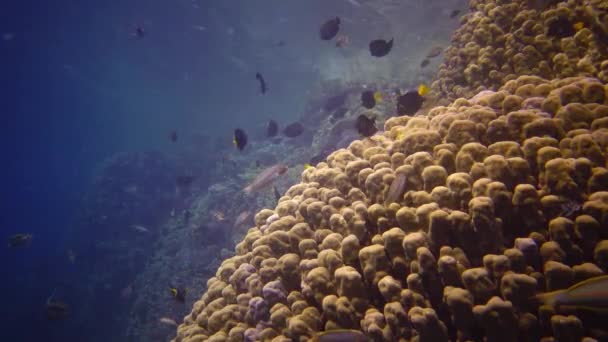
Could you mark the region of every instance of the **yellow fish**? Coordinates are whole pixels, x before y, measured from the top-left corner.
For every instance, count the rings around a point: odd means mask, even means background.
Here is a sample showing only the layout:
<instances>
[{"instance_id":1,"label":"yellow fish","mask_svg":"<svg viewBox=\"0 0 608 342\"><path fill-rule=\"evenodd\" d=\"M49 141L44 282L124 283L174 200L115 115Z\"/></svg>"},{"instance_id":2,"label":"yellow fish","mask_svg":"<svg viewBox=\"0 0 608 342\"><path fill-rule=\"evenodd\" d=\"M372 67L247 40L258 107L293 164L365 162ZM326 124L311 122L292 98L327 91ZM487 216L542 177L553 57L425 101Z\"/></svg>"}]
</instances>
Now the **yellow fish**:
<instances>
[{"instance_id":1,"label":"yellow fish","mask_svg":"<svg viewBox=\"0 0 608 342\"><path fill-rule=\"evenodd\" d=\"M418 88L418 93L420 96L424 96L430 92L430 89L426 84L422 83L424 84L420 84Z\"/></svg>"},{"instance_id":2,"label":"yellow fish","mask_svg":"<svg viewBox=\"0 0 608 342\"><path fill-rule=\"evenodd\" d=\"M376 102L381 102L383 101L383 97L381 92L377 91L373 94L373 95Z\"/></svg>"},{"instance_id":3,"label":"yellow fish","mask_svg":"<svg viewBox=\"0 0 608 342\"><path fill-rule=\"evenodd\" d=\"M584 28L584 23L579 21L580 22L577 22L573 24L573 28L577 31L579 31Z\"/></svg>"},{"instance_id":4,"label":"yellow fish","mask_svg":"<svg viewBox=\"0 0 608 342\"><path fill-rule=\"evenodd\" d=\"M313 166L309 163L305 163L304 166L304 168L305 170L310 168Z\"/></svg>"},{"instance_id":5,"label":"yellow fish","mask_svg":"<svg viewBox=\"0 0 608 342\"><path fill-rule=\"evenodd\" d=\"M594 311L604 311L608 310L608 275L604 275L591 278L578 283L565 290L561 290L540 294L535 297L543 303L557 308L561 306Z\"/></svg>"}]
</instances>

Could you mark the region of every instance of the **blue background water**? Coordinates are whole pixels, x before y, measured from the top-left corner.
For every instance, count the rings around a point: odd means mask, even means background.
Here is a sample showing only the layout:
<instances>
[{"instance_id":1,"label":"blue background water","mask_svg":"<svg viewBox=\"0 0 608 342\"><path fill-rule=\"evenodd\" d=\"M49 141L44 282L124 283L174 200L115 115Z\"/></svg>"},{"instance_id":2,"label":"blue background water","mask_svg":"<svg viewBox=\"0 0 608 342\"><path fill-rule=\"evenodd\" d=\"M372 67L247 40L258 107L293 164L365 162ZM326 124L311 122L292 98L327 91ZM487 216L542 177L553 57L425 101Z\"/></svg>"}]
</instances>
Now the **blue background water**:
<instances>
[{"instance_id":1,"label":"blue background water","mask_svg":"<svg viewBox=\"0 0 608 342\"><path fill-rule=\"evenodd\" d=\"M332 45L319 49L318 24L329 17L326 13L348 13L354 9L347 1L265 1L262 7L252 1L99 1L59 0L55 1L5 0L0 8L0 33L12 33L14 38L0 41L0 106L3 132L0 136L3 151L0 205L0 230L2 239L18 231L35 234L32 246L25 249L0 248L2 304L0 311L0 340L23 341L44 340L81 341L83 331L77 331L70 321L48 322L44 314L44 304L54 288L59 288L59 295L67 299L74 315L93 315L87 319L103 322L103 318L79 310L78 303L69 302L70 291L83 285L78 282L84 271L67 262L66 245L82 196L98 171L100 162L122 151L173 150L166 136L173 130L180 132L180 136L202 133L230 144L232 129L239 126L258 126L269 118L279 118L285 122L301 114L307 91L319 80L318 57L337 53ZM263 73L272 91L270 96L260 97L254 76L257 71ZM136 25L144 26L147 36L137 40L132 34ZM276 46L279 41L285 41L285 47Z\"/></svg>"}]
</instances>

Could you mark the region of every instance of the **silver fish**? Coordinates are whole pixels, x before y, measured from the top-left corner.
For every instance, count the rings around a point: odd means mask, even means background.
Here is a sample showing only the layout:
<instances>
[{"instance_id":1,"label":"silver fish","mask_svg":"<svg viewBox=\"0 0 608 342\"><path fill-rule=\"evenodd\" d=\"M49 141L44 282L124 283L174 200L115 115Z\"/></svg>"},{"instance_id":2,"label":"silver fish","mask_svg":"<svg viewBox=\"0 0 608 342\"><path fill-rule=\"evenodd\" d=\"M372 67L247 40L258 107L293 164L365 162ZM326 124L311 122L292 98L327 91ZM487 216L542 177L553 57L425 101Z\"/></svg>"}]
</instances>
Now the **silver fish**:
<instances>
[{"instance_id":1,"label":"silver fish","mask_svg":"<svg viewBox=\"0 0 608 342\"><path fill-rule=\"evenodd\" d=\"M247 194L251 194L251 193L265 188L272 184L279 176L285 173L288 169L287 165L281 164L277 164L270 167L261 172L254 180L254 181L242 190Z\"/></svg>"},{"instance_id":2,"label":"silver fish","mask_svg":"<svg viewBox=\"0 0 608 342\"><path fill-rule=\"evenodd\" d=\"M131 225L131 229L132 228L138 232L143 233L149 233L150 231L145 227L141 225Z\"/></svg>"},{"instance_id":3,"label":"silver fish","mask_svg":"<svg viewBox=\"0 0 608 342\"><path fill-rule=\"evenodd\" d=\"M163 317L159 319L159 322L163 324L176 327L178 326L177 322L173 319L167 317Z\"/></svg>"},{"instance_id":4,"label":"silver fish","mask_svg":"<svg viewBox=\"0 0 608 342\"><path fill-rule=\"evenodd\" d=\"M394 202L398 202L403 195L405 189L406 181L406 175L402 173L398 173L393 181L386 194L385 199L385 204L388 205Z\"/></svg>"}]
</instances>

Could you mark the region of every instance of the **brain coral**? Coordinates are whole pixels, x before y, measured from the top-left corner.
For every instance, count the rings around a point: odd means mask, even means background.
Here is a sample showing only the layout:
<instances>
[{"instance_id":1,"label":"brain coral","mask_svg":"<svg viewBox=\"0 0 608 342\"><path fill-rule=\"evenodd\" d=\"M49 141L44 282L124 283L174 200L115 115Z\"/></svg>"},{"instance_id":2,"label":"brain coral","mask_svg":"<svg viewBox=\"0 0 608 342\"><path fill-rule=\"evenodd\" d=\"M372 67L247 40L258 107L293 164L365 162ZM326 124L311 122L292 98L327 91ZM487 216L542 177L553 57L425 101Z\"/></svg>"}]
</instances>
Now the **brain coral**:
<instances>
[{"instance_id":1,"label":"brain coral","mask_svg":"<svg viewBox=\"0 0 608 342\"><path fill-rule=\"evenodd\" d=\"M608 82L608 61L606 57L606 41L608 37L608 7L605 0L573 1L552 1L558 5L538 10L527 6L536 3L550 3L550 1L541 1L519 0L515 1L497 0L472 0L470 4L471 12L462 18L462 26L453 34L451 46L446 50L444 61L436 75L437 79L431 87L434 91L453 100L460 97L471 97L482 90L489 89L495 90L508 81L523 75L535 75L548 79L582 76L595 77ZM518 88L511 101L516 104L523 94L527 99L533 94L542 96L546 95L547 88L531 83L524 87ZM561 18L571 25L578 23L583 26L567 35L555 36L549 32L549 26ZM578 96L593 89L584 90L580 89Z\"/></svg>"},{"instance_id":2,"label":"brain coral","mask_svg":"<svg viewBox=\"0 0 608 342\"><path fill-rule=\"evenodd\" d=\"M551 336L561 341L579 341L584 335L599 338L608 331L591 318L579 316L577 312L542 306L530 299L537 293L566 288L577 282L608 271L608 106L607 87L595 78L575 77L548 81L539 77L522 76L510 80L496 91L485 91L470 99L458 99L449 105L436 107L414 124L406 117L391 118L386 122L384 133L351 143L348 148L335 151L323 162L302 172L300 184L292 186L280 200L275 210L265 209L256 215L255 225L236 247L236 255L224 261L215 276L207 281L207 290L179 327L175 341L307 341L319 331L338 328L359 329L376 341L445 341L449 340L532 341ZM405 175L403 195L389 204L383 198L398 175ZM487 12L498 16L497 9L486 4Z\"/></svg>"}]
</instances>

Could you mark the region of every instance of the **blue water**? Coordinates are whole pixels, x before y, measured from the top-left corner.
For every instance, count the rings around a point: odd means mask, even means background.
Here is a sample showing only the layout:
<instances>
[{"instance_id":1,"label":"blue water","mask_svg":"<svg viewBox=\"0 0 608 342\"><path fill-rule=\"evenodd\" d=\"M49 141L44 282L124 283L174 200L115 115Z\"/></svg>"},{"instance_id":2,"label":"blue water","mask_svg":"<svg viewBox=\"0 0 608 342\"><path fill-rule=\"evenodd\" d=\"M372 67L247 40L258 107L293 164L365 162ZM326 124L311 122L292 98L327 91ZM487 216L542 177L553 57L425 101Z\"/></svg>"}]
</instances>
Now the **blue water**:
<instances>
[{"instance_id":1,"label":"blue water","mask_svg":"<svg viewBox=\"0 0 608 342\"><path fill-rule=\"evenodd\" d=\"M299 117L305 107L307 93L321 81L319 58L341 58L349 53L338 52L330 43L320 47L317 25L335 13L360 19L369 17L375 31L386 30L387 24L347 1L263 1L263 6L255 1L138 0L124 1L58 0L54 1L5 0L0 11L0 70L2 125L0 140L3 151L0 205L0 237L5 238L14 233L25 232L34 234L32 246L22 249L0 248L2 301L0 341L121 341L124 325L109 323L108 316L126 308L110 304L105 307L91 307L79 302L89 290L90 272L84 265L93 265L99 254L87 254L90 245L108 237L81 222L85 195L91 190L104 161L123 152L158 151L169 157L180 148L166 137L175 129L182 141L194 135L208 136L205 147L190 149L189 159L202 164L216 157L207 142L216 140L229 145L235 127L259 128L267 119L274 118L284 123ZM70 305L70 318L62 321L48 321L45 316L45 302L54 290ZM269 86L269 94L260 97L255 72L262 72ZM145 37L138 39L132 35L137 24L145 28ZM434 24L421 22L420 32L433 33ZM68 249L77 250L77 263L71 264L67 257ZM436 4L425 9L429 15L443 9ZM106 303L113 303L118 291L109 291ZM351 29L356 44L356 33L366 33L368 28ZM414 32L404 31L403 35L414 41ZM339 77L353 76L338 70ZM401 45L398 51L406 51L410 47ZM365 45L366 37L357 42Z\"/></svg>"}]
</instances>

